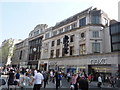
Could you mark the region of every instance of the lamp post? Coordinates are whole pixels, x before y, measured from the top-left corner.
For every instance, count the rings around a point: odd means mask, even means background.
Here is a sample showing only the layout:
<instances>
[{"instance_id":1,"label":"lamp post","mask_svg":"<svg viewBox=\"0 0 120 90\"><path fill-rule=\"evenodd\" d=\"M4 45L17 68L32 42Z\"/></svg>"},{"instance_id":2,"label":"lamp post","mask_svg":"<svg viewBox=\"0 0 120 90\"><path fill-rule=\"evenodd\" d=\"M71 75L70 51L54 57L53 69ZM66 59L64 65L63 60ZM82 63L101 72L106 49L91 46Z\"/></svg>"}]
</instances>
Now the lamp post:
<instances>
[{"instance_id":1,"label":"lamp post","mask_svg":"<svg viewBox=\"0 0 120 90\"><path fill-rule=\"evenodd\" d=\"M36 60L36 52L37 50L34 46L33 51L34 55L33 53L34 56L34 60ZM34 67L37 68L37 67L38 66Z\"/></svg>"},{"instance_id":2,"label":"lamp post","mask_svg":"<svg viewBox=\"0 0 120 90\"><path fill-rule=\"evenodd\" d=\"M33 48L33 50L35 53L37 49L35 48Z\"/></svg>"}]
</instances>

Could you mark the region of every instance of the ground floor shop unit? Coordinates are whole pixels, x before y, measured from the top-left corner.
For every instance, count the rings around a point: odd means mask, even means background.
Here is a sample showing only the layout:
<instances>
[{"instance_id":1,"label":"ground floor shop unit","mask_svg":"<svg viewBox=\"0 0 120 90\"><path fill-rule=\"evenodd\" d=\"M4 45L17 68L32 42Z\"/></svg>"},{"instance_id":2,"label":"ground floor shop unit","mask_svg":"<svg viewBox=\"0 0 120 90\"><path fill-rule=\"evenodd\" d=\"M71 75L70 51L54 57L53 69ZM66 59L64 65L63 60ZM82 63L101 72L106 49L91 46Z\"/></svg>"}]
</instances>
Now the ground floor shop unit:
<instances>
[{"instance_id":1,"label":"ground floor shop unit","mask_svg":"<svg viewBox=\"0 0 120 90\"><path fill-rule=\"evenodd\" d=\"M99 54L83 55L79 56L75 56L67 57L57 58L49 59L41 60L40 63L41 61L43 65L45 61L47 69L48 70L52 70L50 69L57 70L61 70L65 72L65 73L70 72L77 73L79 71L84 71L88 74L92 74L90 73L96 74L98 73L108 75L117 75L119 70L120 70L120 53L117 53L113 52L115 53Z\"/></svg>"}]
</instances>

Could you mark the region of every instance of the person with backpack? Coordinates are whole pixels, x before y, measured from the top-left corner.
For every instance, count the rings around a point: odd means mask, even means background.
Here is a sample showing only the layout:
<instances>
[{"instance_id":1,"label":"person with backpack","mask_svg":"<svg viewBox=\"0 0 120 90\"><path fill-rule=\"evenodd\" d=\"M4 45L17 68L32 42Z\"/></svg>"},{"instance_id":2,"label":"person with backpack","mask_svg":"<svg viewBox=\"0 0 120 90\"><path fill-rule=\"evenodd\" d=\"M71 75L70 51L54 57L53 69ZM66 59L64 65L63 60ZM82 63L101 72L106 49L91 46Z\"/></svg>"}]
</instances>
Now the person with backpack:
<instances>
[{"instance_id":1,"label":"person with backpack","mask_svg":"<svg viewBox=\"0 0 120 90\"><path fill-rule=\"evenodd\" d=\"M15 81L16 81L18 86L20 86L20 71L18 69L17 72L15 76Z\"/></svg>"}]
</instances>

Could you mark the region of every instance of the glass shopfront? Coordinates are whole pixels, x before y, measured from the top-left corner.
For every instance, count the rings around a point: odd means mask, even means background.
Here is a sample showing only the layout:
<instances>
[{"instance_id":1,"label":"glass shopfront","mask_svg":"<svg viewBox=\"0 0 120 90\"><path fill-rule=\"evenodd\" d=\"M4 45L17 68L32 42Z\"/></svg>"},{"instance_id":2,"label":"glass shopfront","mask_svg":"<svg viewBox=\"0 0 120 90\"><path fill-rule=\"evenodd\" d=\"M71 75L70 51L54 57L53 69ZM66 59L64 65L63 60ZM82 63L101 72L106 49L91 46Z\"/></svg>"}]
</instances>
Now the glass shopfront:
<instances>
[{"instance_id":1,"label":"glass shopfront","mask_svg":"<svg viewBox=\"0 0 120 90\"><path fill-rule=\"evenodd\" d=\"M97 81L98 75L101 74L103 78L104 81L108 81L104 79L108 79L106 78L109 77L111 75L112 69L111 65L89 65L88 68L88 74L92 74L94 76L93 80Z\"/></svg>"}]
</instances>

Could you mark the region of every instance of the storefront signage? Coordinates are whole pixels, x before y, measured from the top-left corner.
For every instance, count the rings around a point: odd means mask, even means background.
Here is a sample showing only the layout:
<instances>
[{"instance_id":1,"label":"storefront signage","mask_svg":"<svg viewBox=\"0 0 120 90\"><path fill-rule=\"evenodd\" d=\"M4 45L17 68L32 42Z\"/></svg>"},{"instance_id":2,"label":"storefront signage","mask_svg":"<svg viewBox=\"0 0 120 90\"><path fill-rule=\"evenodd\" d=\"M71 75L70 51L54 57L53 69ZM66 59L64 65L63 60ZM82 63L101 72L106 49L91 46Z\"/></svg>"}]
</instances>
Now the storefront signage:
<instances>
[{"instance_id":1,"label":"storefront signage","mask_svg":"<svg viewBox=\"0 0 120 90\"><path fill-rule=\"evenodd\" d=\"M107 64L106 60L107 62L107 59L105 58L101 58L103 59L96 59L90 60L91 64Z\"/></svg>"},{"instance_id":2,"label":"storefront signage","mask_svg":"<svg viewBox=\"0 0 120 90\"><path fill-rule=\"evenodd\" d=\"M57 65L57 62L49 62L49 65Z\"/></svg>"}]
</instances>

